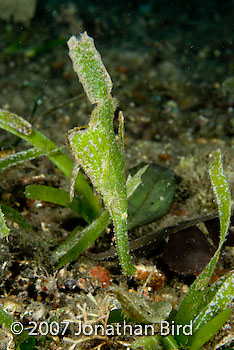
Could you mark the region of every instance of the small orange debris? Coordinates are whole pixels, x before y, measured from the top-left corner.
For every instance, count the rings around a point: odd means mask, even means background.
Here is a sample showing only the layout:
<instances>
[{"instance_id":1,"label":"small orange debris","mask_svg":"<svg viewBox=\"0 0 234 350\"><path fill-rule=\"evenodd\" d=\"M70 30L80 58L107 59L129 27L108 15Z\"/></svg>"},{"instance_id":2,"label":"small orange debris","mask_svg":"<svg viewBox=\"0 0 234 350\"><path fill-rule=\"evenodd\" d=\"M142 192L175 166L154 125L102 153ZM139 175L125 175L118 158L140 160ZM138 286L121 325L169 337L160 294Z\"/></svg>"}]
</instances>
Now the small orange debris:
<instances>
[{"instance_id":1,"label":"small orange debris","mask_svg":"<svg viewBox=\"0 0 234 350\"><path fill-rule=\"evenodd\" d=\"M170 160L171 159L171 155L166 153L159 153L158 156L159 160L164 161Z\"/></svg>"},{"instance_id":2,"label":"small orange debris","mask_svg":"<svg viewBox=\"0 0 234 350\"><path fill-rule=\"evenodd\" d=\"M117 65L115 68L115 70L119 73L127 75L129 74L129 70L128 69L123 67L124 66Z\"/></svg>"},{"instance_id":3,"label":"small orange debris","mask_svg":"<svg viewBox=\"0 0 234 350\"><path fill-rule=\"evenodd\" d=\"M171 208L170 209L170 214L178 216L185 216L186 214L186 209L181 206L181 204L175 201L172 204Z\"/></svg>"},{"instance_id":4,"label":"small orange debris","mask_svg":"<svg viewBox=\"0 0 234 350\"><path fill-rule=\"evenodd\" d=\"M156 267L152 266L141 265L137 266L137 270L134 277L136 281L141 281L139 282L147 283L146 286L151 288L152 291L155 291L164 286L165 280L165 274L157 269Z\"/></svg>"},{"instance_id":5,"label":"small orange debris","mask_svg":"<svg viewBox=\"0 0 234 350\"><path fill-rule=\"evenodd\" d=\"M94 267L90 269L88 273L89 273L90 276L97 279L101 282L102 287L105 287L110 285L110 275L109 271L105 268L101 266L94 266Z\"/></svg>"},{"instance_id":6,"label":"small orange debris","mask_svg":"<svg viewBox=\"0 0 234 350\"><path fill-rule=\"evenodd\" d=\"M51 67L56 70L60 70L63 69L66 63L64 60L55 60L51 62Z\"/></svg>"}]
</instances>

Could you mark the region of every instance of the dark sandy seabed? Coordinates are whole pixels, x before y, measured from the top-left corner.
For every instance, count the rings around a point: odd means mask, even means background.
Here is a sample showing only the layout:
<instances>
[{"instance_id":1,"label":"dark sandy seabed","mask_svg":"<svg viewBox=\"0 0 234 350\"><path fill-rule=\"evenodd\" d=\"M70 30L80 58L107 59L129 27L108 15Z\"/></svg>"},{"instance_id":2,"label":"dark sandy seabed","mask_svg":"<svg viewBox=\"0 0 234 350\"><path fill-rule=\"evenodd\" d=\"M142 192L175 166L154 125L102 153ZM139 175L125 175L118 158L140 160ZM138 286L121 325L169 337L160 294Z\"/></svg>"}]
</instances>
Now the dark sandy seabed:
<instances>
[{"instance_id":1,"label":"dark sandy seabed","mask_svg":"<svg viewBox=\"0 0 234 350\"><path fill-rule=\"evenodd\" d=\"M158 221L130 232L130 239L149 234L161 228L208 214L218 213L208 175L209 162L213 153L219 148L222 152L224 169L232 192L234 185L233 160L234 141L234 64L233 35L234 1L206 1L77 1L41 1L33 20L27 24L0 21L0 106L25 118L57 144L66 147L65 135L68 130L76 126L87 125L91 108L73 70L66 44L68 38L86 30L93 38L114 83L113 94L119 101L119 108L124 112L126 133L125 138L126 170L143 162L160 164L173 170L177 177L176 195L170 212ZM122 275L116 259L98 262L83 256L59 272L54 273L50 253L76 225L84 223L69 210L48 203L26 200L24 193L25 185L38 183L69 190L69 183L45 156L6 170L0 174L0 193L1 201L19 210L31 222L34 232L25 232L12 222L8 221L11 232L8 239L0 241L0 302L17 320L23 320L26 327L31 320L40 321L74 319L83 312L78 307L87 304L87 312L101 316L115 301L98 280L90 276L89 269L99 264L110 271L112 283L125 283L128 289L152 301L169 299L176 308L194 279L194 275L184 276L171 271L162 259L134 257L134 263L146 269L157 267L158 280L153 284L127 279ZM83 349L126 349L131 337L116 337L104 342L100 340L87 340L75 348ZM74 349L77 338L68 333L65 340L56 336L39 339L37 349ZM0 136L1 156L6 151L19 151L27 148L24 142L2 130ZM226 247L217 268L220 271L233 268L234 247ZM104 251L110 247L112 234L111 228L92 246L92 252ZM223 330L203 349L214 349L224 336ZM6 349L8 335L1 328L0 349ZM233 342L227 346L221 349L232 349ZM95 320L99 316L88 316Z\"/></svg>"}]
</instances>

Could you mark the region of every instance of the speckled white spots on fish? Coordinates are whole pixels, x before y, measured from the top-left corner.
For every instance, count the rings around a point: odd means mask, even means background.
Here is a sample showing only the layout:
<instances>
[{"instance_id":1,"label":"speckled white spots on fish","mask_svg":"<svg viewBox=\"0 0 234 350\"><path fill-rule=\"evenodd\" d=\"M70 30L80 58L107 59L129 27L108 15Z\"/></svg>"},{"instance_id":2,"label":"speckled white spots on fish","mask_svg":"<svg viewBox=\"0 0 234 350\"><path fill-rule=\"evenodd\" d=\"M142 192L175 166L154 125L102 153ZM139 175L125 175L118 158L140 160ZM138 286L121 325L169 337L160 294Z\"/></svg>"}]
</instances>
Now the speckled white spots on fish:
<instances>
[{"instance_id":1,"label":"speckled white spots on fish","mask_svg":"<svg viewBox=\"0 0 234 350\"><path fill-rule=\"evenodd\" d=\"M84 171L88 175L97 191L101 193L105 205L110 212L114 225L118 252L121 265L125 274L131 275L135 273L135 269L131 263L127 234L127 205L128 207L126 188L126 182L124 172L124 159L116 141L113 125L114 114L117 106L117 101L111 96L112 84L110 77L104 66L91 38L90 39L85 31L78 42L74 36L68 42L70 56L73 62L74 69L77 73L87 95L92 104L97 104L91 115L90 123L83 134L79 127L68 133L68 144L72 153L79 162ZM82 153L81 149L85 150Z\"/></svg>"},{"instance_id":2,"label":"speckled white spots on fish","mask_svg":"<svg viewBox=\"0 0 234 350\"><path fill-rule=\"evenodd\" d=\"M97 151L97 149L96 145L92 139L89 139L88 141Z\"/></svg>"}]
</instances>

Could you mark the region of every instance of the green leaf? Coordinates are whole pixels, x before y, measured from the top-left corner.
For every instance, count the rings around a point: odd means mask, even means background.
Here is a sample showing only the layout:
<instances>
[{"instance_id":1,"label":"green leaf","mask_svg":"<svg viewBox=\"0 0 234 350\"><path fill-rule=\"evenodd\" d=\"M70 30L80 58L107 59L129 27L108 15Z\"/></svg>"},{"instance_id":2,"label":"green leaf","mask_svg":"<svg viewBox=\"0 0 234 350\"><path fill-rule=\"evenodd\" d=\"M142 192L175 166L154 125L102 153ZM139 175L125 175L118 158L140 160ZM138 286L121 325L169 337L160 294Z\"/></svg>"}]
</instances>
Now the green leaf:
<instances>
[{"instance_id":1,"label":"green leaf","mask_svg":"<svg viewBox=\"0 0 234 350\"><path fill-rule=\"evenodd\" d=\"M18 136L23 138L31 135L32 133L32 126L28 121L23 118L16 115L15 114L5 110L0 109L0 125L3 129L14 133Z\"/></svg>"},{"instance_id":2,"label":"green leaf","mask_svg":"<svg viewBox=\"0 0 234 350\"><path fill-rule=\"evenodd\" d=\"M157 334L156 336L151 336L145 337L135 341L131 344L131 348L135 350L135 349L142 348L145 350L161 350L165 349L160 345L160 338Z\"/></svg>"},{"instance_id":3,"label":"green leaf","mask_svg":"<svg viewBox=\"0 0 234 350\"><path fill-rule=\"evenodd\" d=\"M231 314L231 309L227 308L229 309L222 310L218 315L214 316L213 315L208 323L204 323L194 335L192 336L190 344L190 350L198 350L208 341L212 338L215 334L224 324L227 321Z\"/></svg>"},{"instance_id":4,"label":"green leaf","mask_svg":"<svg viewBox=\"0 0 234 350\"><path fill-rule=\"evenodd\" d=\"M129 215L128 226L129 229L132 229L137 226L141 226L152 222L158 219L167 213L169 210L174 198L176 182L174 173L170 170L164 167L154 164L150 164L143 174L141 179L141 183L136 190L129 199L128 210ZM139 166L131 171L134 173L141 166Z\"/></svg>"},{"instance_id":5,"label":"green leaf","mask_svg":"<svg viewBox=\"0 0 234 350\"><path fill-rule=\"evenodd\" d=\"M26 187L25 193L26 197L31 199L44 201L60 205L66 207L70 208L73 210L86 220L87 224L91 222L92 217L89 216L89 207L84 204L80 199L75 197L70 203L69 193L63 190L49 186L41 185L30 185Z\"/></svg>"},{"instance_id":6,"label":"green leaf","mask_svg":"<svg viewBox=\"0 0 234 350\"><path fill-rule=\"evenodd\" d=\"M209 301L209 296L207 303L206 297L206 293L210 293L211 289L207 288L220 254L221 249L227 235L231 212L231 197L227 181L223 171L220 150L215 155L214 159L210 166L209 173L219 210L220 226L220 240L218 248L214 256L194 282L186 295L179 308L176 318L176 323L179 325L189 324L190 320L195 320L196 318L206 307ZM176 337L177 341L184 345L188 344L189 338L182 334ZM220 293L220 297L222 297L222 293ZM206 322L206 318L204 318L204 322Z\"/></svg>"},{"instance_id":7,"label":"green leaf","mask_svg":"<svg viewBox=\"0 0 234 350\"><path fill-rule=\"evenodd\" d=\"M1 305L0 308L0 325L6 324L5 325L6 328L10 328L10 327L13 322L13 321L12 317L7 314L4 309L1 308Z\"/></svg>"},{"instance_id":8,"label":"green leaf","mask_svg":"<svg viewBox=\"0 0 234 350\"><path fill-rule=\"evenodd\" d=\"M123 314L123 310L120 308L116 309L112 309L110 312L110 314L108 320L108 324L117 323L123 323L124 321L128 321L124 315Z\"/></svg>"},{"instance_id":9,"label":"green leaf","mask_svg":"<svg viewBox=\"0 0 234 350\"><path fill-rule=\"evenodd\" d=\"M5 220L4 215L1 208L0 209L0 238L2 238L8 236L10 230L9 229L6 224Z\"/></svg>"},{"instance_id":10,"label":"green leaf","mask_svg":"<svg viewBox=\"0 0 234 350\"><path fill-rule=\"evenodd\" d=\"M57 251L53 254L56 258L60 257L77 244L77 242L80 236L80 228L78 227L72 231L64 242L60 244L60 246L55 250ZM148 166L149 165L146 165L138 171L133 177L129 176L128 178L127 185L127 194L133 193L138 186L140 185L141 181L141 177L143 173L144 173ZM106 227L108 226L109 222L109 217L107 221L106 219Z\"/></svg>"},{"instance_id":11,"label":"green leaf","mask_svg":"<svg viewBox=\"0 0 234 350\"><path fill-rule=\"evenodd\" d=\"M0 127L7 131L12 133L26 141L36 147L37 149L48 153L48 157L69 179L72 172L73 165L73 161L64 154L52 141L42 134L34 129L30 123L15 114L10 112L6 110L0 109ZM97 199L94 194L88 183L80 172L76 182L76 188L78 192L82 197L82 201L87 203L90 208L89 212L93 219L98 216L100 212L100 206Z\"/></svg>"},{"instance_id":12,"label":"green leaf","mask_svg":"<svg viewBox=\"0 0 234 350\"><path fill-rule=\"evenodd\" d=\"M24 331L18 335L13 335L14 337L15 342L19 345L20 349L21 350L33 350L35 346L36 342L36 339L28 334L26 331ZM6 328L10 330L10 328L14 321L12 317L7 314L4 309L1 308L1 305L0 307L0 325L4 325Z\"/></svg>"},{"instance_id":13,"label":"green leaf","mask_svg":"<svg viewBox=\"0 0 234 350\"><path fill-rule=\"evenodd\" d=\"M221 154L219 150L215 155L214 159L210 166L209 173L213 190L215 194L219 212L220 228L220 239L219 250L221 250L224 241L227 234L230 221L231 211L231 196L227 180L225 175L223 171Z\"/></svg>"},{"instance_id":14,"label":"green leaf","mask_svg":"<svg viewBox=\"0 0 234 350\"><path fill-rule=\"evenodd\" d=\"M220 278L207 289L204 299L205 305L204 307L194 320L193 327L193 333L195 333L202 325L207 323L212 320L213 317L227 308L230 304L234 298L234 271L231 271Z\"/></svg>"},{"instance_id":15,"label":"green leaf","mask_svg":"<svg viewBox=\"0 0 234 350\"><path fill-rule=\"evenodd\" d=\"M0 171L5 169L11 166L14 166L18 164L23 163L26 161L31 160L44 155L52 155L53 152L55 153L60 149L56 149L55 151L47 152L44 150L34 148L24 151L18 152L14 154L12 154L6 157L0 159Z\"/></svg>"},{"instance_id":16,"label":"green leaf","mask_svg":"<svg viewBox=\"0 0 234 350\"><path fill-rule=\"evenodd\" d=\"M165 300L160 302L150 303L143 297L138 295L134 295L133 293L129 293L127 289L111 284L111 291L115 296L121 305L124 314L126 318L131 320L136 323L146 323L144 324L157 323L166 319L171 311L172 307L170 303Z\"/></svg>"},{"instance_id":17,"label":"green leaf","mask_svg":"<svg viewBox=\"0 0 234 350\"><path fill-rule=\"evenodd\" d=\"M91 224L81 231L80 238L74 247L67 252L60 260L57 266L56 265L56 269L60 269L61 268L66 264L71 262L72 261L86 250L99 236L105 229L109 220L109 213L107 210L103 210L103 211L99 217L91 223ZM56 252L54 255L56 256Z\"/></svg>"},{"instance_id":18,"label":"green leaf","mask_svg":"<svg viewBox=\"0 0 234 350\"><path fill-rule=\"evenodd\" d=\"M22 215L16 210L3 203L0 203L0 205L5 216L9 219L15 222L22 228L27 231L28 231L33 228L31 226L31 225L26 218Z\"/></svg>"},{"instance_id":19,"label":"green leaf","mask_svg":"<svg viewBox=\"0 0 234 350\"><path fill-rule=\"evenodd\" d=\"M20 350L34 350L35 348L36 343L36 339L33 337L29 337L29 338L25 340L25 341L20 344Z\"/></svg>"},{"instance_id":20,"label":"green leaf","mask_svg":"<svg viewBox=\"0 0 234 350\"><path fill-rule=\"evenodd\" d=\"M82 231L82 227L80 226L76 226L78 227L75 227L65 240L59 245L53 255L55 259L61 258L64 255L76 245L81 236Z\"/></svg>"},{"instance_id":21,"label":"green leaf","mask_svg":"<svg viewBox=\"0 0 234 350\"><path fill-rule=\"evenodd\" d=\"M117 101L111 95L112 83L109 75L104 66L91 38L84 32L78 40L73 36L68 43L70 56L73 62L74 69L77 73L91 104L97 104L91 115L90 121L87 127L76 128L68 132L67 138L69 147L75 160L88 176L96 189L102 196L105 206L109 210L115 229L115 237L118 255L123 272L130 276L135 273L135 269L132 264L129 249L127 230L127 208L128 204L127 200L126 183L124 169L124 158L122 153L122 149L117 143L114 131L113 122L114 115L117 105ZM123 135L119 135L121 140Z\"/></svg>"},{"instance_id":22,"label":"green leaf","mask_svg":"<svg viewBox=\"0 0 234 350\"><path fill-rule=\"evenodd\" d=\"M58 37L58 38L47 40L49 41L46 41L40 45L28 47L28 48L22 50L22 52L26 57L30 57L31 58L40 55L44 54L49 53L56 47L59 45L63 45L66 43L66 39L64 38Z\"/></svg>"},{"instance_id":23,"label":"green leaf","mask_svg":"<svg viewBox=\"0 0 234 350\"><path fill-rule=\"evenodd\" d=\"M179 347L176 341L172 335L167 335L169 336L161 337L161 341L164 346L164 349L166 350L170 350L174 349L178 350L179 348Z\"/></svg>"}]
</instances>

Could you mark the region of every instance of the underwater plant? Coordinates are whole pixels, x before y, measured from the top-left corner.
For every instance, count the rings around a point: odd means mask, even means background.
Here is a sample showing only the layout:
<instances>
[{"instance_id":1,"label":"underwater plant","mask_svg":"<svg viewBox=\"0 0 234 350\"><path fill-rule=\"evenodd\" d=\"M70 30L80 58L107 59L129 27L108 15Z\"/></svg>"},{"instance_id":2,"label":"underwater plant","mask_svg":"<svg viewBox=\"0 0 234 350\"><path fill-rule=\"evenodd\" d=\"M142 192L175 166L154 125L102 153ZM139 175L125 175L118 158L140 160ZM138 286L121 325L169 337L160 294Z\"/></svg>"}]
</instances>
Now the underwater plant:
<instances>
[{"instance_id":1,"label":"underwater plant","mask_svg":"<svg viewBox=\"0 0 234 350\"><path fill-rule=\"evenodd\" d=\"M117 101L111 95L112 84L111 79L104 66L91 38L84 32L78 41L74 36L68 42L70 53L74 68L77 73L91 104L97 104L91 115L90 123L87 127L76 128L68 132L67 138L69 147L75 161L74 168L72 161L51 141L32 127L30 123L14 114L4 110L0 110L0 126L4 129L13 133L32 144L34 148L9 156L0 163L1 169L45 154L67 177L71 177L71 187L70 196L64 191L46 186L28 186L25 197L48 201L69 207L76 211L89 225L81 232L78 226L54 254L56 258L63 255L57 267L58 268L71 261L80 254L102 233L109 223L111 217L114 224L116 244L120 263L124 273L130 276L134 274L135 269L131 262L131 258L129 250L127 231L128 203L128 198L140 184L141 176L148 166L145 166L126 183L124 168L123 144L124 140L124 124L123 114L119 111L119 124L118 141L117 143L113 125L114 114L117 106ZM100 205L96 197L81 173L78 169L78 164L89 177L94 187L102 196L106 208L101 212ZM74 198L75 188L80 196ZM4 206L6 215L10 213ZM76 241L78 232L80 239Z\"/></svg>"},{"instance_id":2,"label":"underwater plant","mask_svg":"<svg viewBox=\"0 0 234 350\"><path fill-rule=\"evenodd\" d=\"M173 200L175 189L175 177L173 172L166 168L149 165L143 165L125 179L124 164L124 121L122 112L119 112L119 121L118 142L114 131L113 120L117 105L116 99L111 96L112 81L102 62L101 58L94 45L93 39L84 32L78 41L74 36L68 42L70 53L74 68L91 103L96 105L91 115L89 126L76 128L68 132L67 139L75 163L64 153L62 148L57 146L43 134L33 128L29 122L9 111L0 109L0 127L16 135L35 147L27 150L11 154L0 160L0 170L45 155L71 180L71 188L70 193L54 187L42 185L28 185L25 192L26 197L30 199L45 201L71 208L89 224L84 228L77 226L53 253L53 259L58 260L57 269L72 261L87 249L99 236L112 220L114 224L116 245L120 263L124 273L130 276L134 274L135 269L132 264L129 250L127 230L143 224L151 222L167 213ZM20 213L4 203L0 203L4 214L26 230L31 230L31 225ZM81 171L77 172L80 166L88 176L94 187L102 196L106 208L102 209L100 203ZM140 189L141 177L145 173L144 185ZM128 222L128 210L131 214ZM74 190L78 195L74 196ZM138 215L140 207L141 215Z\"/></svg>"},{"instance_id":3,"label":"underwater plant","mask_svg":"<svg viewBox=\"0 0 234 350\"><path fill-rule=\"evenodd\" d=\"M3 212L2 211L0 207L0 238L2 238L8 236L10 230L9 229L6 224Z\"/></svg>"},{"instance_id":4,"label":"underwater plant","mask_svg":"<svg viewBox=\"0 0 234 350\"><path fill-rule=\"evenodd\" d=\"M58 269L73 260L85 250L105 230L111 219L114 224L117 249L119 259L123 272L130 277L134 274L135 268L131 261L127 235L128 199L139 186L143 175L150 166L146 165L135 174L126 181L124 170L124 125L123 114L119 112L119 122L118 143L114 130L113 121L117 106L117 101L111 96L112 84L111 79L104 66L91 38L84 32L78 41L74 36L69 40L69 48L74 68L78 75L90 102L95 105L88 126L76 128L68 132L67 141L76 164L58 147L49 139L33 128L31 124L22 118L8 111L0 110L0 127L18 136L34 146L29 150L10 155L0 162L0 170L45 154L71 181L71 193L48 186L31 185L26 188L26 197L55 203L70 208L84 218L88 225L84 228L76 227L67 238L56 250L53 255L60 260L56 267ZM169 316L169 321L182 326L188 324L192 319L194 332L192 336L183 335L162 337L158 336L141 339L133 344L132 348L143 347L147 349L185 349L198 350L219 330L229 317L231 312L229 304L234 294L234 272L230 272L211 285L209 283L226 237L230 218L231 200L227 182L223 172L221 155L218 151L209 170L211 181L218 203L220 222L220 241L219 246L214 256L189 289L175 316ZM159 316L155 314L154 308L148 315L139 315L139 321L146 321L153 322L167 317L170 311L170 305L166 304ZM30 226L26 219L22 218L8 207L2 204L2 210L6 216L11 217L20 225L25 228ZM102 209L96 196L78 167L83 169L90 179L94 187L102 196L105 207ZM3 214L0 211L0 227L2 236L8 236L9 230L6 226ZM134 309L134 303L131 303L132 314L137 315L142 308ZM0 323L4 323L5 312L0 308ZM128 308L129 301L127 295L124 299ZM79 196L73 195L76 190ZM151 307L147 305L147 311Z\"/></svg>"},{"instance_id":5,"label":"underwater plant","mask_svg":"<svg viewBox=\"0 0 234 350\"><path fill-rule=\"evenodd\" d=\"M231 196L226 178L223 171L221 156L220 151L217 151L211 164L209 170L210 178L213 190L215 194L219 212L220 228L220 240L219 245L213 257L190 287L176 313L169 317L169 322L180 329L191 323L192 325L192 336L181 332L172 335L164 336L158 335L150 337L146 337L136 341L131 348L136 349L141 346L146 350L156 349L160 350L179 349L183 349L198 350L213 337L218 330L226 323L231 314L231 310L230 306L234 297L234 270L230 271L210 285L212 275L220 255L221 250L227 236L231 213Z\"/></svg>"}]
</instances>

